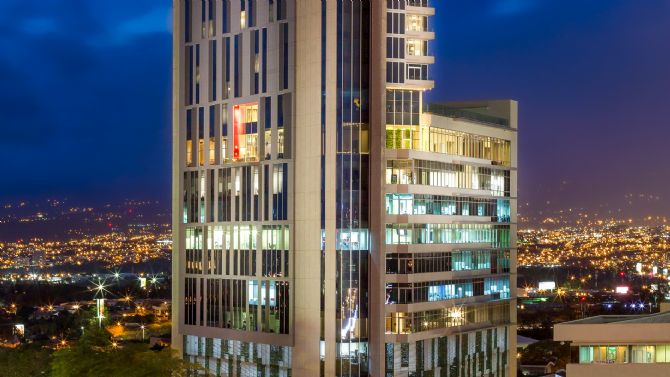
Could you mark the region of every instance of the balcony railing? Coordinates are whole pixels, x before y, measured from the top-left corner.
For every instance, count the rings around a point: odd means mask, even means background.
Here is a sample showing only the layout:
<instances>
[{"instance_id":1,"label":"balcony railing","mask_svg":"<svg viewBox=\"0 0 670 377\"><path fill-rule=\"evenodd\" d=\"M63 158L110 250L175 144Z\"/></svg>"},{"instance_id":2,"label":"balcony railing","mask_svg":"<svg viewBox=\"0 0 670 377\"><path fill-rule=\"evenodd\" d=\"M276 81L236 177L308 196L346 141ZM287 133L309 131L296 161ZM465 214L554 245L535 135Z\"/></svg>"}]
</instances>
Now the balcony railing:
<instances>
[{"instance_id":1,"label":"balcony railing","mask_svg":"<svg viewBox=\"0 0 670 377\"><path fill-rule=\"evenodd\" d=\"M449 107L441 104L425 104L423 111L425 112L457 119L462 119L494 126L508 128L510 127L509 120L504 118L483 114L477 112L461 109Z\"/></svg>"},{"instance_id":2,"label":"balcony railing","mask_svg":"<svg viewBox=\"0 0 670 377\"><path fill-rule=\"evenodd\" d=\"M429 1L427 0L408 0L407 2L407 6L424 7L429 7Z\"/></svg>"}]
</instances>

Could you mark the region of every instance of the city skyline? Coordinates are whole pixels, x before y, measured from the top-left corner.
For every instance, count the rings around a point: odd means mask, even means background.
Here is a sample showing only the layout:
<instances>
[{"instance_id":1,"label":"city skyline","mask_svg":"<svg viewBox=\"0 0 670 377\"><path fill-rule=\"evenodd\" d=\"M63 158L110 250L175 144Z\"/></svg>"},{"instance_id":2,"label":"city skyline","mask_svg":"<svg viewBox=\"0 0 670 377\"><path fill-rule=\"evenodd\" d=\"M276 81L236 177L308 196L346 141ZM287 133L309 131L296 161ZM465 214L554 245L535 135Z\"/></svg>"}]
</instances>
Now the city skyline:
<instances>
[{"instance_id":1,"label":"city skyline","mask_svg":"<svg viewBox=\"0 0 670 377\"><path fill-rule=\"evenodd\" d=\"M666 69L670 55L664 47L670 28L660 20L670 6L666 1L650 1L642 8L629 1L602 2L504 0L475 2L439 2L433 26L437 34L451 36L437 40L432 47L439 68L432 70L434 80L443 83L427 95L431 102L455 99L519 98L521 123L530 125L520 136L520 212L539 211L547 207L585 207L595 210L606 205L611 209L624 208L625 217L661 213L668 209L662 188L667 184L667 167L662 163L663 141L669 131L661 126L669 111L663 104L663 89L670 79ZM22 168L23 164L9 164L8 173L17 183L0 188L1 198L35 199L50 196L65 196L95 203L99 198L140 197L168 202L169 156L170 82L170 4L151 1L118 2L113 5L82 3L77 12L49 0L38 10L27 10L22 2L7 1L0 4L2 24L0 75L4 94L0 114L5 130L1 155L11 162L19 157L29 164L45 164L39 175ZM104 174L93 173L97 166L104 166ZM636 137L629 137L628 129L635 130ZM630 195L639 199L628 205Z\"/></svg>"},{"instance_id":2,"label":"city skyline","mask_svg":"<svg viewBox=\"0 0 670 377\"><path fill-rule=\"evenodd\" d=\"M670 276L670 174L663 140L670 138L665 91L670 88L669 1L618 0L195 0L39 1L3 0L0 7L0 157L6 162L0 191L0 376L107 376L432 377L589 376L670 375Z\"/></svg>"}]
</instances>

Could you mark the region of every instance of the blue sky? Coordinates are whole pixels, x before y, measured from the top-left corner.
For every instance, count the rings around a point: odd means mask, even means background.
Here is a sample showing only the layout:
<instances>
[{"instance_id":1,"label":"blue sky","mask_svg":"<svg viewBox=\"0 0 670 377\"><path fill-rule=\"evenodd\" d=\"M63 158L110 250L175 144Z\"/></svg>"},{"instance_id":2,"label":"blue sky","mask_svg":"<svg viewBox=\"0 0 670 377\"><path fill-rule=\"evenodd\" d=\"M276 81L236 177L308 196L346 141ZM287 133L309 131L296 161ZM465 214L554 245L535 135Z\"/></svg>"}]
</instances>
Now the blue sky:
<instances>
[{"instance_id":1,"label":"blue sky","mask_svg":"<svg viewBox=\"0 0 670 377\"><path fill-rule=\"evenodd\" d=\"M616 205L628 192L665 196L670 182L666 142L670 137L670 111L666 93L670 87L670 19L669 0L433 0L438 12L431 22L438 38L431 47L437 61L432 73L438 87L428 94L431 101L493 98L513 98L520 101L520 199L536 208L547 205L574 206ZM64 196L95 201L104 198L154 198L168 202L170 183L170 71L171 59L170 14L171 0L42 0L38 3L19 0L0 1L0 157L5 163L0 199ZM658 210L670 209L663 199Z\"/></svg>"},{"instance_id":2,"label":"blue sky","mask_svg":"<svg viewBox=\"0 0 670 377\"><path fill-rule=\"evenodd\" d=\"M113 199L158 194L163 200L170 191L164 187L169 180L170 152L170 3L163 1L124 0L111 2L80 0L41 0L38 7L34 2L5 0L0 3L0 120L4 134L0 141L0 157L9 163L6 170L9 184L0 186L0 195L8 198L54 196L82 197L92 199L109 196Z\"/></svg>"}]
</instances>

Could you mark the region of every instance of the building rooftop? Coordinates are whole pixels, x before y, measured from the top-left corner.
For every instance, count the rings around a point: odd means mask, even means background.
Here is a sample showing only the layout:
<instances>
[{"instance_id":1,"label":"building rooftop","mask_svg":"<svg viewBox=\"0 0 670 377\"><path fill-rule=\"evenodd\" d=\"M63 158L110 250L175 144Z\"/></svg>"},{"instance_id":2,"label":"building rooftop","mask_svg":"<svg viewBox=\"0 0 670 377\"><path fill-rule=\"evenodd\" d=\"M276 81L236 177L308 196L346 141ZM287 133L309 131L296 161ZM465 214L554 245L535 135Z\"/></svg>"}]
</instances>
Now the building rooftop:
<instances>
[{"instance_id":1,"label":"building rooftop","mask_svg":"<svg viewBox=\"0 0 670 377\"><path fill-rule=\"evenodd\" d=\"M645 315L602 315L566 322L563 324L569 325L592 324L624 324L665 323L670 323L670 312L662 312L660 313Z\"/></svg>"},{"instance_id":2,"label":"building rooftop","mask_svg":"<svg viewBox=\"0 0 670 377\"><path fill-rule=\"evenodd\" d=\"M510 102L503 100L495 101L473 101L461 102L439 103L425 103L423 110L426 113L458 119L465 119L465 120L497 127L510 128L510 121L509 117L505 116L504 106Z\"/></svg>"},{"instance_id":3,"label":"building rooftop","mask_svg":"<svg viewBox=\"0 0 670 377\"><path fill-rule=\"evenodd\" d=\"M554 341L571 341L573 345L594 344L658 344L670 342L670 312L663 311L655 314L639 315L604 315L556 324L554 328Z\"/></svg>"}]
</instances>

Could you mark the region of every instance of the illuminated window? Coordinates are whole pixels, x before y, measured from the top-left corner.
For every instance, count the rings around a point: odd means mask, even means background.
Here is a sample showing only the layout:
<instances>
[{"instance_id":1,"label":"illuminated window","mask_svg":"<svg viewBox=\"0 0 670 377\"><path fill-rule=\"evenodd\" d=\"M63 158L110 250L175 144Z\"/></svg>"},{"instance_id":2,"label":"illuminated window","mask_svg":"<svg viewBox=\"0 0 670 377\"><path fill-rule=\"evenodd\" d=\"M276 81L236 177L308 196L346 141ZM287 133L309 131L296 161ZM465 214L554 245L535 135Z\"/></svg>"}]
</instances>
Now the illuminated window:
<instances>
[{"instance_id":1,"label":"illuminated window","mask_svg":"<svg viewBox=\"0 0 670 377\"><path fill-rule=\"evenodd\" d=\"M406 27L406 31L425 31L426 29L426 18L425 16L415 15L407 15Z\"/></svg>"},{"instance_id":2,"label":"illuminated window","mask_svg":"<svg viewBox=\"0 0 670 377\"><path fill-rule=\"evenodd\" d=\"M240 16L240 28L242 29L246 28L246 11L241 11Z\"/></svg>"},{"instance_id":3,"label":"illuminated window","mask_svg":"<svg viewBox=\"0 0 670 377\"><path fill-rule=\"evenodd\" d=\"M285 129L282 128L278 129L277 146L277 158L283 158L284 156L284 130Z\"/></svg>"},{"instance_id":4,"label":"illuminated window","mask_svg":"<svg viewBox=\"0 0 670 377\"><path fill-rule=\"evenodd\" d=\"M420 131L418 126L386 126L386 148L391 149L419 149Z\"/></svg>"},{"instance_id":5,"label":"illuminated window","mask_svg":"<svg viewBox=\"0 0 670 377\"><path fill-rule=\"evenodd\" d=\"M209 139L209 150L208 148L209 156L209 164L213 166L216 162L215 156L216 156L215 138L211 137Z\"/></svg>"},{"instance_id":6,"label":"illuminated window","mask_svg":"<svg viewBox=\"0 0 670 377\"><path fill-rule=\"evenodd\" d=\"M221 158L222 162L226 162L228 160L227 153L227 138L225 137L224 136L221 140Z\"/></svg>"},{"instance_id":7,"label":"illuminated window","mask_svg":"<svg viewBox=\"0 0 670 377\"><path fill-rule=\"evenodd\" d=\"M426 52L425 49L425 45L423 41L414 39L409 39L407 40L406 41L407 51L407 55L410 56L424 56Z\"/></svg>"},{"instance_id":8,"label":"illuminated window","mask_svg":"<svg viewBox=\"0 0 670 377\"><path fill-rule=\"evenodd\" d=\"M204 141L203 139L199 139L199 151L198 149L199 164L200 166L204 166L204 162L205 148Z\"/></svg>"},{"instance_id":9,"label":"illuminated window","mask_svg":"<svg viewBox=\"0 0 670 377\"><path fill-rule=\"evenodd\" d=\"M259 152L258 147L258 104L236 105L234 111L233 159L237 161L258 161Z\"/></svg>"},{"instance_id":10,"label":"illuminated window","mask_svg":"<svg viewBox=\"0 0 670 377\"><path fill-rule=\"evenodd\" d=\"M192 166L193 164L193 153L192 149L193 149L191 140L187 140L186 143L186 160L187 166Z\"/></svg>"}]
</instances>

